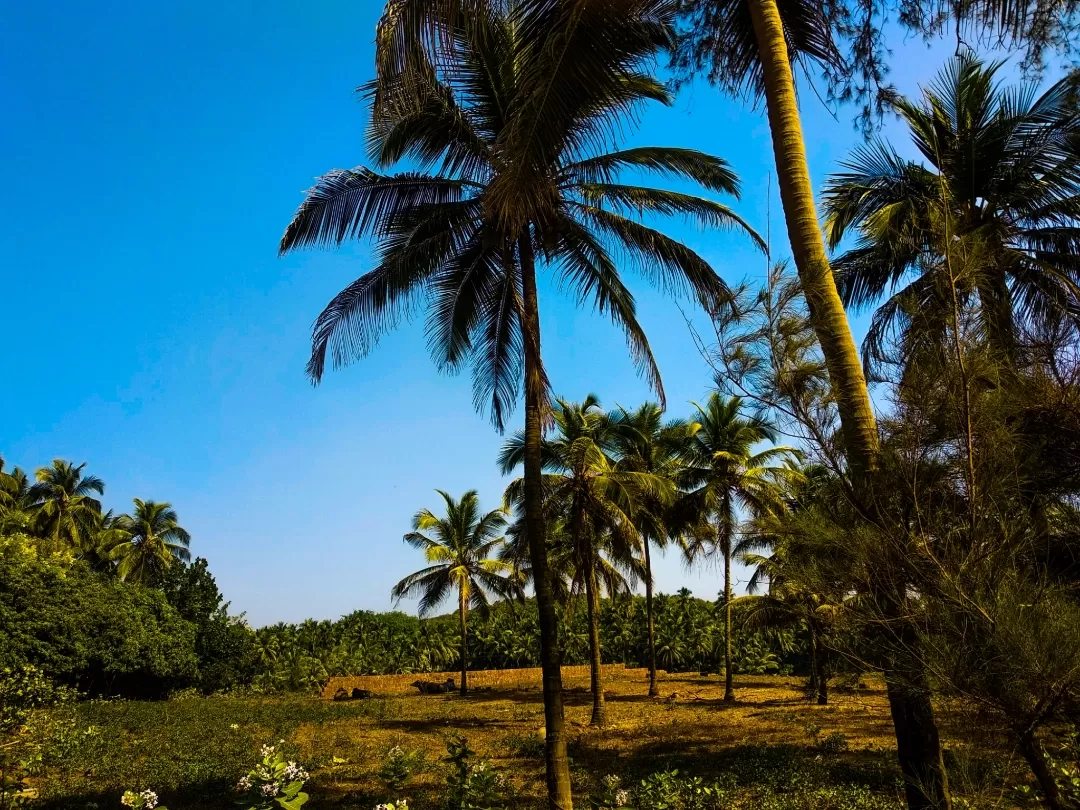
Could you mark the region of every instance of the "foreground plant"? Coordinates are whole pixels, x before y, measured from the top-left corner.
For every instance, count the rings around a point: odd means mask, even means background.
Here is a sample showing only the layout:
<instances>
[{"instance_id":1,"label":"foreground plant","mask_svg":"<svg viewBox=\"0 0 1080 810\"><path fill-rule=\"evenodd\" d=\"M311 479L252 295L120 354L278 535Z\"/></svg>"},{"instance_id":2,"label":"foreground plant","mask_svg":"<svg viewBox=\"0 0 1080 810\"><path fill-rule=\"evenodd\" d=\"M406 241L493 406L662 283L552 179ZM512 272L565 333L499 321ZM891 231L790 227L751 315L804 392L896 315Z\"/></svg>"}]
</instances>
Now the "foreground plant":
<instances>
[{"instance_id":1,"label":"foreground plant","mask_svg":"<svg viewBox=\"0 0 1080 810\"><path fill-rule=\"evenodd\" d=\"M276 746L264 745L261 750L262 761L237 783L236 790L241 794L237 801L238 806L255 810L273 810L278 807L287 810L299 810L310 798L302 790L309 775L303 767L292 761L286 761L283 754Z\"/></svg>"},{"instance_id":2,"label":"foreground plant","mask_svg":"<svg viewBox=\"0 0 1080 810\"><path fill-rule=\"evenodd\" d=\"M154 791L147 789L140 792L132 791L131 790L125 791L121 798L121 805L138 810L168 810L165 806L158 804L158 796Z\"/></svg>"}]
</instances>

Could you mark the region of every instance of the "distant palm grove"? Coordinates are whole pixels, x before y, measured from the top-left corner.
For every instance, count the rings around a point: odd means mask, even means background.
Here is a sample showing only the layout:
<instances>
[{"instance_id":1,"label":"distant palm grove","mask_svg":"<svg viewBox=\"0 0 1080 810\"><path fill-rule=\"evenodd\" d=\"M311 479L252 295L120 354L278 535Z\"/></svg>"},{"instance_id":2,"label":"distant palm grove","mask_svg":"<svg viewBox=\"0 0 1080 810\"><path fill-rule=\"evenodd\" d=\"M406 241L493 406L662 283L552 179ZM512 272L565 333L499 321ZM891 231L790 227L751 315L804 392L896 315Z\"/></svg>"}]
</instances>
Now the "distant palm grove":
<instances>
[{"instance_id":1,"label":"distant palm grove","mask_svg":"<svg viewBox=\"0 0 1080 810\"><path fill-rule=\"evenodd\" d=\"M439 808L500 810L529 795L551 810L634 808L810 810L1017 808L1080 809L1080 72L1074 64L1080 8L1075 0L886 0L389 0L376 29L374 65L360 66L366 164L321 175L284 226L279 254L368 242L371 261L315 315L306 374L312 383L373 353L383 335L420 315L435 368L472 374L472 407L503 436L492 467L506 477L502 494L438 489L399 518L401 534L369 541L409 545L416 563L385 584L393 604L417 599L417 615L358 611L337 619L253 628L225 602L177 503L135 498L124 515L103 508L105 484L83 460L55 460L32 472L0 463L0 810L38 798L42 775L99 733L94 722L37 738L39 719L74 698L197 699L271 723L265 703L332 718L343 749L345 721L367 722L350 757L321 751L322 787L329 792L349 765L368 767L372 729L386 733L377 810L409 810L404 784L426 756L401 742L437 732L446 751ZM680 89L697 81L761 109L785 228L779 236L739 212L744 191L718 132L714 151L627 143L645 108L675 105ZM638 402L614 404L587 390L569 391L545 361L547 295L561 295L611 321L644 385ZM283 754L284 736L230 791L205 761L172 784L196 806L300 809L309 772ZM635 296L639 281L688 306L685 353L703 368L696 402L669 401ZM814 186L799 109L819 92L830 105L854 104L865 141ZM914 42L949 38L951 57L913 94L889 86L886 27ZM309 701L334 676L453 672L454 690L419 678L410 697L354 692L374 708ZM190 749L213 750L205 717L188 743L108 732L139 747L113 759L163 762L122 798L127 807L156 807L149 784ZM503 757L536 756L516 786L491 772L457 731L481 734L518 723L530 732L491 743ZM678 222L760 254L750 268L717 266L671 233ZM478 670L539 667L536 698L503 695L492 721ZM707 599L655 591L658 554L712 578ZM887 738L888 763L818 724L858 716ZM780 714L746 675L788 675ZM619 749L660 734L635 750L632 790L606 769L631 765ZM777 726L802 723L808 740L772 748ZM705 728L726 730L722 763L701 737ZM569 664L588 665L589 687L563 685ZM730 716L762 723L763 739L725 724ZM860 348L848 311L870 316ZM896 121L903 144L882 137L882 120ZM663 752L674 765L662 773L642 770ZM757 756L797 775L766 776ZM858 788L835 788L853 773L870 774ZM342 809L375 795L341 792ZM757 689L760 711L737 715ZM98 753L74 777L94 777ZM641 670L619 678L609 662ZM96 701L82 711L121 711Z\"/></svg>"}]
</instances>

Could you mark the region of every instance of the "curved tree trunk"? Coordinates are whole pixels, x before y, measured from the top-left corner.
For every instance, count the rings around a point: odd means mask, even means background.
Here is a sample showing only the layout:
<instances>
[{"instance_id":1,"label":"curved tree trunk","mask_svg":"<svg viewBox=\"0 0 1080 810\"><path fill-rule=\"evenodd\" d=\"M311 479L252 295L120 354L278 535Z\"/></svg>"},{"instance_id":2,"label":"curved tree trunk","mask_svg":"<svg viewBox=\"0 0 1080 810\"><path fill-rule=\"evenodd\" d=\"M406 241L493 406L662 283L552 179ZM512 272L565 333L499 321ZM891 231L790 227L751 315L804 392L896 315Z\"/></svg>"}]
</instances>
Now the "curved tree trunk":
<instances>
[{"instance_id":1,"label":"curved tree trunk","mask_svg":"<svg viewBox=\"0 0 1080 810\"><path fill-rule=\"evenodd\" d=\"M549 810L572 810L572 795L565 731L563 690L561 675L561 652L546 544L546 527L543 513L542 464L541 452L543 408L546 392L540 348L540 329L534 258L529 238L526 234L518 242L522 277L522 302L521 325L523 338L525 369L525 414L524 493L525 521L538 611L545 722L545 761Z\"/></svg>"},{"instance_id":2,"label":"curved tree trunk","mask_svg":"<svg viewBox=\"0 0 1080 810\"><path fill-rule=\"evenodd\" d=\"M730 521L725 521L722 533L722 550L724 562L724 600L725 622L725 688L724 701L732 703L735 699L733 687L733 637L731 566L732 539Z\"/></svg>"},{"instance_id":3,"label":"curved tree trunk","mask_svg":"<svg viewBox=\"0 0 1080 810\"><path fill-rule=\"evenodd\" d=\"M1015 734L1019 750L1029 765L1038 782L1043 795L1043 803L1050 810L1064 810L1067 806L1062 799L1058 784L1047 760L1045 752L1034 730L1029 728L1018 730Z\"/></svg>"},{"instance_id":4,"label":"curved tree trunk","mask_svg":"<svg viewBox=\"0 0 1080 810\"><path fill-rule=\"evenodd\" d=\"M459 591L459 609L461 641L461 675L460 694L463 696L467 694L467 669L468 647L467 620L467 606L465 596L465 592L462 587Z\"/></svg>"},{"instance_id":5,"label":"curved tree trunk","mask_svg":"<svg viewBox=\"0 0 1080 810\"><path fill-rule=\"evenodd\" d=\"M877 437L876 424L857 350L829 265L815 208L795 92L793 76L777 0L747 0L762 65L767 111L771 130L778 182L791 248L809 310L811 323L821 346L838 409L848 462L856 478L876 469ZM908 670L923 686L914 688L901 687L896 677L889 680L889 697L898 743L898 757L907 781L907 797L909 810L948 809L950 802L929 692L925 688L925 673Z\"/></svg>"},{"instance_id":6,"label":"curved tree trunk","mask_svg":"<svg viewBox=\"0 0 1080 810\"><path fill-rule=\"evenodd\" d=\"M644 551L646 601L649 668L649 696L654 697L659 695L657 680L657 673L653 595L653 586L650 547L649 539L645 538L643 547Z\"/></svg>"},{"instance_id":7,"label":"curved tree trunk","mask_svg":"<svg viewBox=\"0 0 1080 810\"><path fill-rule=\"evenodd\" d=\"M605 724L605 703L603 689L601 650L599 632L599 595L594 556L590 553L586 553L584 560L585 569L584 574L587 602L587 615L589 627L590 673L593 706L590 725L601 726Z\"/></svg>"},{"instance_id":8,"label":"curved tree trunk","mask_svg":"<svg viewBox=\"0 0 1080 810\"><path fill-rule=\"evenodd\" d=\"M775 0L748 0L751 18L763 71L768 118L770 126L780 194L793 256L809 310L810 320L822 350L840 415L842 434L851 466L858 472L872 470L876 465L877 435L875 420L858 352L831 270L817 216L809 173L791 66L779 10Z\"/></svg>"}]
</instances>

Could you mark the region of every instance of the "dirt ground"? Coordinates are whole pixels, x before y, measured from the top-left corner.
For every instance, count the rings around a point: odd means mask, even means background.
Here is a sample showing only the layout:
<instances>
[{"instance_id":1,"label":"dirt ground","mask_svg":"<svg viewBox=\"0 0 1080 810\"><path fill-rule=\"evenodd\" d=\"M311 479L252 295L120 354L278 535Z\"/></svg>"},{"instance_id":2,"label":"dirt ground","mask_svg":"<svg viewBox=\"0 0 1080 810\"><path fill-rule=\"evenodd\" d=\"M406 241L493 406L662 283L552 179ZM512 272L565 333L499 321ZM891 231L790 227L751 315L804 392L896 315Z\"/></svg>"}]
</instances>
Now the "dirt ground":
<instances>
[{"instance_id":1,"label":"dirt ground","mask_svg":"<svg viewBox=\"0 0 1080 810\"><path fill-rule=\"evenodd\" d=\"M891 768L894 741L883 684L865 677L858 688L832 690L828 706L816 706L803 694L804 679L779 676L743 676L736 679L736 703L723 703L723 682L718 676L664 675L660 682L661 698L650 699L640 670L607 678L607 725L600 729L590 727L591 703L587 678L566 678L569 745L577 790L588 790L597 773L644 774L670 765L708 777L723 768L723 754L749 746L793 746L806 749L811 757L831 735L851 767ZM540 686L478 692L466 696L407 693L376 695L370 715L300 726L293 740L311 760L330 749L347 762L333 762L320 772L320 780L345 794L376 795L381 787L376 775L387 751L394 746L425 752L428 768L414 777L410 789L418 795L437 790L441 774L435 765L444 755L447 735L464 733L471 747L510 779L523 796L540 797L543 787L543 713ZM960 726L944 711L943 724Z\"/></svg>"}]
</instances>

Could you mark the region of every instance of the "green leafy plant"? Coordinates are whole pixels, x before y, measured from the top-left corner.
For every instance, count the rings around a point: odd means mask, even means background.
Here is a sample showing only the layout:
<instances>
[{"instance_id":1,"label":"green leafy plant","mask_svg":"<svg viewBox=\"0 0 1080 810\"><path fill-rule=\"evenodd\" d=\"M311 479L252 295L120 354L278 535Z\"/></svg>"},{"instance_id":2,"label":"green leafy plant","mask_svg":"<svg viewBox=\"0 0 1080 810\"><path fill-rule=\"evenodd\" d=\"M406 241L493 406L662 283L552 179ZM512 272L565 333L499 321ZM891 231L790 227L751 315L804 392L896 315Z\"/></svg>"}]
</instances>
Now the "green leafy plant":
<instances>
[{"instance_id":1,"label":"green leafy plant","mask_svg":"<svg viewBox=\"0 0 1080 810\"><path fill-rule=\"evenodd\" d=\"M609 774L601 780L599 787L590 797L590 807L594 810L613 810L617 808L625 808L625 810L632 810L629 805L630 797L629 791L622 787L622 780L617 775Z\"/></svg>"},{"instance_id":2,"label":"green leafy plant","mask_svg":"<svg viewBox=\"0 0 1080 810\"><path fill-rule=\"evenodd\" d=\"M505 801L507 786L503 777L493 772L486 760L475 760L476 752L469 748L465 736L454 736L447 740L447 755L442 761L448 765L446 781L447 810L497 810L506 806Z\"/></svg>"},{"instance_id":3,"label":"green leafy plant","mask_svg":"<svg viewBox=\"0 0 1080 810\"><path fill-rule=\"evenodd\" d=\"M378 773L379 778L390 792L399 792L414 774L423 767L425 756L422 751L409 751L395 745L387 753Z\"/></svg>"},{"instance_id":4,"label":"green leafy plant","mask_svg":"<svg viewBox=\"0 0 1080 810\"><path fill-rule=\"evenodd\" d=\"M706 810L718 806L720 795L719 787L712 785L708 785L699 777L682 777L676 768L651 774L643 780L634 792L634 806L643 810Z\"/></svg>"},{"instance_id":5,"label":"green leafy plant","mask_svg":"<svg viewBox=\"0 0 1080 810\"><path fill-rule=\"evenodd\" d=\"M158 804L158 796L154 791L147 789L139 792L129 790L125 791L120 800L121 805L136 810L167 810L165 806Z\"/></svg>"},{"instance_id":6,"label":"green leafy plant","mask_svg":"<svg viewBox=\"0 0 1080 810\"><path fill-rule=\"evenodd\" d=\"M308 800L308 795L302 790L309 775L303 767L292 761L287 761L277 746L264 745L261 751L262 761L237 782L236 789L240 794L237 800L239 806L253 810L272 810L276 807L285 810L299 810Z\"/></svg>"}]
</instances>

